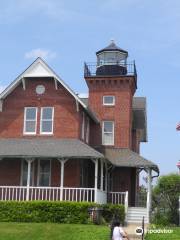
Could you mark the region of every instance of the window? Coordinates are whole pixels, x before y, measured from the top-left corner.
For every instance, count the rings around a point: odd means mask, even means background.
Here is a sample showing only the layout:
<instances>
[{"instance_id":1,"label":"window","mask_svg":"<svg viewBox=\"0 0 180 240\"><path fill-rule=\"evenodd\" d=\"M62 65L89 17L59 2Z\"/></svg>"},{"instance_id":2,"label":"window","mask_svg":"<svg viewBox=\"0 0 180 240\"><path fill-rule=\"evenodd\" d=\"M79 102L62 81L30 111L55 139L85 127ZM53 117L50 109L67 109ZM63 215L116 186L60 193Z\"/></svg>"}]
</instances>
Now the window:
<instances>
[{"instance_id":1,"label":"window","mask_svg":"<svg viewBox=\"0 0 180 240\"><path fill-rule=\"evenodd\" d=\"M115 97L113 96L103 96L103 105L110 106L116 105L115 104Z\"/></svg>"},{"instance_id":2,"label":"window","mask_svg":"<svg viewBox=\"0 0 180 240\"><path fill-rule=\"evenodd\" d=\"M103 122L102 137L102 144L105 145L114 145L114 122L112 121L105 121Z\"/></svg>"},{"instance_id":3,"label":"window","mask_svg":"<svg viewBox=\"0 0 180 240\"><path fill-rule=\"evenodd\" d=\"M28 165L27 161L23 160L22 159L22 163L21 170L22 171L21 178L21 184L22 186L26 186L27 184L27 177L28 169ZM30 182L30 186L33 186L34 184L34 165L35 164L31 163L31 167Z\"/></svg>"},{"instance_id":4,"label":"window","mask_svg":"<svg viewBox=\"0 0 180 240\"><path fill-rule=\"evenodd\" d=\"M87 118L87 122L86 131L86 143L89 143L89 137L90 129L90 125L89 118Z\"/></svg>"},{"instance_id":5,"label":"window","mask_svg":"<svg viewBox=\"0 0 180 240\"><path fill-rule=\"evenodd\" d=\"M50 171L51 173L50 168L51 170L50 164L50 160L39 160L38 165L38 185L41 186L50 186L50 178L51 176Z\"/></svg>"},{"instance_id":6,"label":"window","mask_svg":"<svg viewBox=\"0 0 180 240\"><path fill-rule=\"evenodd\" d=\"M53 124L54 112L54 108L52 107L44 107L42 108L41 109L41 116L40 129L40 133L43 134L53 134Z\"/></svg>"},{"instance_id":7,"label":"window","mask_svg":"<svg viewBox=\"0 0 180 240\"><path fill-rule=\"evenodd\" d=\"M85 115L83 111L82 113L82 123L81 136L82 140L84 140L85 136Z\"/></svg>"},{"instance_id":8,"label":"window","mask_svg":"<svg viewBox=\"0 0 180 240\"><path fill-rule=\"evenodd\" d=\"M37 118L37 108L35 107L26 107L24 111L24 134L36 134Z\"/></svg>"}]
</instances>

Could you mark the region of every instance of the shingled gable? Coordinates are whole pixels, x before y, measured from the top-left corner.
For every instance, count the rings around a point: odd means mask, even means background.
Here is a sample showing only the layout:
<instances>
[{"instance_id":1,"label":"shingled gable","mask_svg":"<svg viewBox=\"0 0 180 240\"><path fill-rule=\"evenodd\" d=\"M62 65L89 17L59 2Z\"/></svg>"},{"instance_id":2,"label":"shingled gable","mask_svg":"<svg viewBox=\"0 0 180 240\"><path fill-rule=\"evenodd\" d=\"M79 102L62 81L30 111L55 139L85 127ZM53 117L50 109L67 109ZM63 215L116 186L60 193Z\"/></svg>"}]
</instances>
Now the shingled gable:
<instances>
[{"instance_id":1,"label":"shingled gable","mask_svg":"<svg viewBox=\"0 0 180 240\"><path fill-rule=\"evenodd\" d=\"M0 105L2 106L2 104L3 100L22 82L24 90L25 88L25 78L28 77L50 77L54 78L55 84L56 89L57 87L57 82L59 82L74 98L77 103L80 104L90 117L97 123L99 123L99 121L95 115L83 102L74 92L48 65L42 58L38 57L30 66L13 81L0 95ZM0 111L2 111L2 107L1 108Z\"/></svg>"}]
</instances>

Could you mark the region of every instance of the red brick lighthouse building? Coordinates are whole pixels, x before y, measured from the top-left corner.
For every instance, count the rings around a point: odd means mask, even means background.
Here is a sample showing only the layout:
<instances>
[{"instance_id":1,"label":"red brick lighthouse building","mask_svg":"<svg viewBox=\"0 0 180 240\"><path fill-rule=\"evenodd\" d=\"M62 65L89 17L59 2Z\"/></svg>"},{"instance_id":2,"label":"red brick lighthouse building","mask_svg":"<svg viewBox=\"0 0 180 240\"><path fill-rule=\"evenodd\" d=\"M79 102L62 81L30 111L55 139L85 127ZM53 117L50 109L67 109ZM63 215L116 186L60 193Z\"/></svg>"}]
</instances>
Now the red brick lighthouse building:
<instances>
[{"instance_id":1,"label":"red brick lighthouse building","mask_svg":"<svg viewBox=\"0 0 180 240\"><path fill-rule=\"evenodd\" d=\"M128 63L128 52L119 47L112 41L110 45L96 53L97 60L94 64L84 63L84 77L89 89L88 98L80 98L41 58L37 59L0 94L0 200L27 200L87 201L101 203L111 202L115 204L121 203L126 205L127 220L138 221L130 218L133 210L137 211L137 207L142 207L148 222L151 205L151 188L152 172L159 172L157 165L140 156L140 142L147 142L146 101L145 97L134 97L137 86L137 76L135 62ZM145 205L140 203L139 190L139 174L144 169L148 175L148 187Z\"/></svg>"}]
</instances>

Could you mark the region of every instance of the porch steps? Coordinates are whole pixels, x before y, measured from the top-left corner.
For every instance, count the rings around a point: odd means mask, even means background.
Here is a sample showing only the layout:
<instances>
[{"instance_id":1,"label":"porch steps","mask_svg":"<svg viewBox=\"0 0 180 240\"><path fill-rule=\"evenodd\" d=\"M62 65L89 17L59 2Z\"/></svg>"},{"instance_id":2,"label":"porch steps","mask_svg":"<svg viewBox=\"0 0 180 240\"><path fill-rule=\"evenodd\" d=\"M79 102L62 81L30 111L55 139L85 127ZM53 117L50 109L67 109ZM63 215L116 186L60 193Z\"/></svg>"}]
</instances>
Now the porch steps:
<instances>
[{"instance_id":1,"label":"porch steps","mask_svg":"<svg viewBox=\"0 0 180 240\"><path fill-rule=\"evenodd\" d=\"M148 223L147 213L147 209L142 207L128 207L127 215L126 218L126 222L129 223L138 223L142 224L143 216L144 218L144 223Z\"/></svg>"}]
</instances>

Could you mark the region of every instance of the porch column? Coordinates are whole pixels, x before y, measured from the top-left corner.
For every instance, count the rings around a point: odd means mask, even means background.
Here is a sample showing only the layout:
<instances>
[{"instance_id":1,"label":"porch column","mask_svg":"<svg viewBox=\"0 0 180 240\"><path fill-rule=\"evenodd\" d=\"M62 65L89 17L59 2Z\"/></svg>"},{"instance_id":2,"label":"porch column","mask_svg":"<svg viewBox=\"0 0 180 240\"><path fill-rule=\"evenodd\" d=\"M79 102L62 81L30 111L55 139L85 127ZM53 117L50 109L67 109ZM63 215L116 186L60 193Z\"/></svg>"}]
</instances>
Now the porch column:
<instances>
[{"instance_id":1,"label":"porch column","mask_svg":"<svg viewBox=\"0 0 180 240\"><path fill-rule=\"evenodd\" d=\"M33 159L25 159L28 164L27 179L27 186L26 197L26 201L30 200L29 199L29 191L31 176L31 163L35 160Z\"/></svg>"},{"instance_id":2,"label":"porch column","mask_svg":"<svg viewBox=\"0 0 180 240\"><path fill-rule=\"evenodd\" d=\"M148 185L147 188L148 190L147 203L148 219L149 223L150 221L150 216L152 205L152 170L153 169L149 168L147 170L148 177L147 175L148 182L147 180Z\"/></svg>"},{"instance_id":3,"label":"porch column","mask_svg":"<svg viewBox=\"0 0 180 240\"><path fill-rule=\"evenodd\" d=\"M102 192L104 187L103 184L103 171L104 163L102 159L101 161L101 184L100 188Z\"/></svg>"},{"instance_id":4,"label":"porch column","mask_svg":"<svg viewBox=\"0 0 180 240\"><path fill-rule=\"evenodd\" d=\"M64 160L66 159L58 159L61 165L61 173L60 188L61 188L60 193L60 199L62 202L63 198L63 194L64 180L64 165L67 160L68 159Z\"/></svg>"},{"instance_id":5,"label":"porch column","mask_svg":"<svg viewBox=\"0 0 180 240\"><path fill-rule=\"evenodd\" d=\"M108 187L107 189L108 185L108 171L107 160L105 163L105 190L107 193Z\"/></svg>"},{"instance_id":6,"label":"porch column","mask_svg":"<svg viewBox=\"0 0 180 240\"><path fill-rule=\"evenodd\" d=\"M95 199L94 199L96 203L97 201L97 196L98 182L98 159L96 159L95 161L94 159L95 165L95 185L94 183L95 191Z\"/></svg>"}]
</instances>

